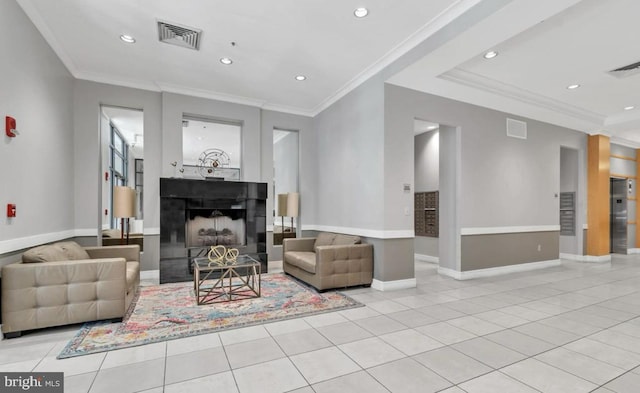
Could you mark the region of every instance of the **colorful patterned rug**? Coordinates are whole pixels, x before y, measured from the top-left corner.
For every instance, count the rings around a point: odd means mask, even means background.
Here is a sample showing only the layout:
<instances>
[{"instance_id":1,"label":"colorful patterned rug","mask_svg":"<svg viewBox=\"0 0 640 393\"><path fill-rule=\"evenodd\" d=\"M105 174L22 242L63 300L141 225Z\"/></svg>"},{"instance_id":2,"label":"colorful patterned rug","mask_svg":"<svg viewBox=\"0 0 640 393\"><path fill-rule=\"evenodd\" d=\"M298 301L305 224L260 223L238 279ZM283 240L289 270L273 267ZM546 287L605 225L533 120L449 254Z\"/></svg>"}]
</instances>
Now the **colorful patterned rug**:
<instances>
[{"instance_id":1,"label":"colorful patterned rug","mask_svg":"<svg viewBox=\"0 0 640 393\"><path fill-rule=\"evenodd\" d=\"M86 323L57 357L60 359L119 349L235 328L363 306L360 303L343 294L336 292L319 293L299 283L283 274L266 274L262 276L261 297L200 306L196 304L192 282L175 283L140 287L138 297L134 302L121 323L99 322Z\"/></svg>"}]
</instances>

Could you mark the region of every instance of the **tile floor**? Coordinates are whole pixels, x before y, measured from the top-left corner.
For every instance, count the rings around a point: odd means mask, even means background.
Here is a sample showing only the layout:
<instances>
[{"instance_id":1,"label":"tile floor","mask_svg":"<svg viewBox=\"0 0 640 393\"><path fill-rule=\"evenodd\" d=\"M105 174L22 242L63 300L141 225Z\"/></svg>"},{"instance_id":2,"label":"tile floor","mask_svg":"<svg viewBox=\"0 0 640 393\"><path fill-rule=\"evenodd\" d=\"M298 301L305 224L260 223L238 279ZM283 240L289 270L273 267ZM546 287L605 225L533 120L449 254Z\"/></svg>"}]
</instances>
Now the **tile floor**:
<instances>
[{"instance_id":1,"label":"tile floor","mask_svg":"<svg viewBox=\"0 0 640 393\"><path fill-rule=\"evenodd\" d=\"M277 392L316 393L439 392L454 393L579 392L620 393L640 391L640 256L615 256L610 264L589 264L564 261L561 267L466 281L457 281L437 274L435 265L416 263L417 288L390 292L361 288L346 291L367 306L361 308L62 360L54 358L77 330L77 326L39 331L20 338L0 341L0 371L64 371L66 392L145 392L149 393L176 392L262 393Z\"/></svg>"}]
</instances>

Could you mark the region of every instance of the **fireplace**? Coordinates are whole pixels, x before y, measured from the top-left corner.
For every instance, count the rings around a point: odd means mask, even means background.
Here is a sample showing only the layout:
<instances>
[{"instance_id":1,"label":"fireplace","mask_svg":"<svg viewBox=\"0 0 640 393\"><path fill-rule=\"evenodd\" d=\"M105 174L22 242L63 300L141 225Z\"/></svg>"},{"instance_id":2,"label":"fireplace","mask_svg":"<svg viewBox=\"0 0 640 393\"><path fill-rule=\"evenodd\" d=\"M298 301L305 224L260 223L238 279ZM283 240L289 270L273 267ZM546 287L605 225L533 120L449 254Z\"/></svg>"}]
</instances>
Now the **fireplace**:
<instances>
[{"instance_id":1,"label":"fireplace","mask_svg":"<svg viewBox=\"0 0 640 393\"><path fill-rule=\"evenodd\" d=\"M246 209L194 209L188 211L186 223L186 239L187 247L205 247L221 245L229 247L238 247L246 245L245 222Z\"/></svg>"},{"instance_id":2,"label":"fireplace","mask_svg":"<svg viewBox=\"0 0 640 393\"><path fill-rule=\"evenodd\" d=\"M238 249L241 254L247 254L260 261L263 274L267 269L266 238L266 207L267 187L266 183L258 183L167 178L160 178L160 283L186 281L193 279L191 264L194 258L206 256L211 246L222 245Z\"/></svg>"}]
</instances>

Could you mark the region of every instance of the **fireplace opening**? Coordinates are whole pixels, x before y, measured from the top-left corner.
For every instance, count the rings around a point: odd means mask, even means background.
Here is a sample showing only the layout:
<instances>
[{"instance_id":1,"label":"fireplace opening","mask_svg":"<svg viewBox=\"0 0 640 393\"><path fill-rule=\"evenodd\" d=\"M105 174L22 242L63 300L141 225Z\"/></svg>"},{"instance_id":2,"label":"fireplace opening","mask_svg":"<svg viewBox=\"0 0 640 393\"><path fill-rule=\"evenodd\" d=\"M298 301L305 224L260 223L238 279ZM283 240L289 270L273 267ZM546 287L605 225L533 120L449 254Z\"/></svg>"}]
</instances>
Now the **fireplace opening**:
<instances>
[{"instance_id":1,"label":"fireplace opening","mask_svg":"<svg viewBox=\"0 0 640 393\"><path fill-rule=\"evenodd\" d=\"M186 247L204 247L220 245L237 247L246 245L246 209L191 209L187 211L186 230L187 237L186 241Z\"/></svg>"}]
</instances>

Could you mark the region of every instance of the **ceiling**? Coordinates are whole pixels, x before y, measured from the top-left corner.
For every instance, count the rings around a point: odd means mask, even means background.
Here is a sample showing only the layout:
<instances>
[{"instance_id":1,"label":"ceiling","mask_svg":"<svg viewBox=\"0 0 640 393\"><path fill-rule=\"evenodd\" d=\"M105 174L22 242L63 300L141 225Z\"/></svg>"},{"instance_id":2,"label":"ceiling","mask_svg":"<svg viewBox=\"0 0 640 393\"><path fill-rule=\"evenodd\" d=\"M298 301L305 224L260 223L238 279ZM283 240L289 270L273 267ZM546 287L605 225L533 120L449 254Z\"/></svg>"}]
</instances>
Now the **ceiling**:
<instances>
[{"instance_id":1,"label":"ceiling","mask_svg":"<svg viewBox=\"0 0 640 393\"><path fill-rule=\"evenodd\" d=\"M600 132L611 135L613 141L640 148L640 73L620 80L606 71L640 61L638 46L640 2L636 0L322 0L265 2L261 0L226 1L218 0L152 1L108 0L17 0L73 75L81 79L224 100L293 113L314 115L413 48L416 61L389 78L390 83L591 133ZM158 42L157 20L203 29L200 51ZM443 27L452 28L436 45L417 47ZM364 6L371 12L365 19L354 18L353 9ZM127 44L118 39L122 33L135 37L136 44ZM500 54L488 61L481 56L491 49ZM225 67L218 59L230 57L234 63ZM581 84L579 89L567 90L568 84ZM295 75L306 75L306 81L295 81Z\"/></svg>"}]
</instances>

